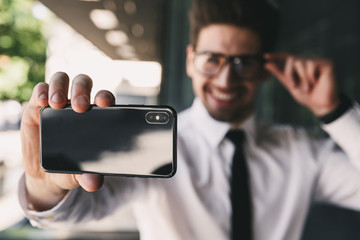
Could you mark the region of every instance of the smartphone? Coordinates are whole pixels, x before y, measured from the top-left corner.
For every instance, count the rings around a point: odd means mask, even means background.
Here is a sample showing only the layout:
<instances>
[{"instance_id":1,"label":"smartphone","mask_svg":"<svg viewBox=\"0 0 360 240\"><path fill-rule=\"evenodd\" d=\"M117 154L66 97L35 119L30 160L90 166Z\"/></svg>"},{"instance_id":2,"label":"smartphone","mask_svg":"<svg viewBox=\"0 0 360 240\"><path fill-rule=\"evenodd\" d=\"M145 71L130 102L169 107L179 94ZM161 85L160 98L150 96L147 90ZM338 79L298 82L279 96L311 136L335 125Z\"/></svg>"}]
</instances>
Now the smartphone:
<instances>
[{"instance_id":1,"label":"smartphone","mask_svg":"<svg viewBox=\"0 0 360 240\"><path fill-rule=\"evenodd\" d=\"M45 171L53 173L95 173L103 175L112 175L168 178L173 176L176 171L177 114L175 110L168 106L119 105L103 108L92 105L85 113L77 113L69 106L56 110L50 107L43 107L40 111L40 136L41 166Z\"/></svg>"}]
</instances>

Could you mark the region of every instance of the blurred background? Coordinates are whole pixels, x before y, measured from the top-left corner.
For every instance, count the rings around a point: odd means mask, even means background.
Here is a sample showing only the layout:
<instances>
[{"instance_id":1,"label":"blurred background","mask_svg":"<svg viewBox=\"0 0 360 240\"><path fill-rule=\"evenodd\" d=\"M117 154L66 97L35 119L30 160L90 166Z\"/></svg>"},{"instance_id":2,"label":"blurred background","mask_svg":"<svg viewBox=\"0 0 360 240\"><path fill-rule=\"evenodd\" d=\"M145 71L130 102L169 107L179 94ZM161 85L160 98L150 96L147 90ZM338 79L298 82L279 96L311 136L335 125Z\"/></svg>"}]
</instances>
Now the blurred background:
<instances>
[{"instance_id":1,"label":"blurred background","mask_svg":"<svg viewBox=\"0 0 360 240\"><path fill-rule=\"evenodd\" d=\"M65 71L72 77L80 73L86 73L94 79L94 92L101 89L108 89L114 93L118 103L165 104L173 106L178 112L191 105L193 98L191 83L185 72L185 49L188 42L188 29L187 12L191 0L11 0L0 0L0 213L0 239L138 239L135 222L132 217L130 207L115 213L114 218L107 219L89 224L81 229L47 230L33 228L24 217L19 207L16 194L18 180L22 173L19 130L22 109L31 96L32 89L38 82L49 81L50 76L57 71ZM304 55L314 55L334 59L339 89L358 101L360 100L360 70L359 66L360 46L360 2L356 0L270 0L281 10L283 22L279 37L278 50ZM315 204L310 212L303 239L360 239L360 233L357 229L360 224L360 214L349 210L322 204ZM304 108L296 104L278 82L273 79L263 85L258 101L258 116L268 121L300 125L320 130L317 126L317 120Z\"/></svg>"}]
</instances>

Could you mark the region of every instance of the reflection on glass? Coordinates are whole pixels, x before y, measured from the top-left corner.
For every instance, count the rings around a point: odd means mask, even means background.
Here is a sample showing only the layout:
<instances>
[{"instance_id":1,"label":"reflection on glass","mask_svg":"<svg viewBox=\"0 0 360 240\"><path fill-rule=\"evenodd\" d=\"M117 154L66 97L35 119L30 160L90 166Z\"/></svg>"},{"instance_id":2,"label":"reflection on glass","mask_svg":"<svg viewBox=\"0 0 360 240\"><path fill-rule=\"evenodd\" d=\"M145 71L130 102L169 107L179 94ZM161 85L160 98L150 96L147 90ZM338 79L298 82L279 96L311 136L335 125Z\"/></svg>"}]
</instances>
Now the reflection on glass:
<instances>
[{"instance_id":1,"label":"reflection on glass","mask_svg":"<svg viewBox=\"0 0 360 240\"><path fill-rule=\"evenodd\" d=\"M48 108L43 109L41 116L41 134L42 164L45 169L56 172L76 172L81 171L105 174L146 175L167 177L175 172L175 142L176 120L173 112L165 108L156 108L152 109L142 107L135 109L127 107L111 107L106 109L94 107L90 111L80 114L75 112L70 108L59 110ZM159 122L163 120L155 118L150 124L146 117L149 112L164 112L170 118L165 122Z\"/></svg>"}]
</instances>

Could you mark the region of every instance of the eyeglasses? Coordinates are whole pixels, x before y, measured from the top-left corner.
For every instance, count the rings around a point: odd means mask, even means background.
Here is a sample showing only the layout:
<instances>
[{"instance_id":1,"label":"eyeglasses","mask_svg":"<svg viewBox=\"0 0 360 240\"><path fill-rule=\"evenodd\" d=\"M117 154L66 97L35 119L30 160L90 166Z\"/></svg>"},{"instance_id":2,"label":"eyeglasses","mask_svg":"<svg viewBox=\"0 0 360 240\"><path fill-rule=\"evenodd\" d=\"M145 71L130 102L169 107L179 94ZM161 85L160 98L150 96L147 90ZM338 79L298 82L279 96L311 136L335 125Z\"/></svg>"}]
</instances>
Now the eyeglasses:
<instances>
[{"instance_id":1,"label":"eyeglasses","mask_svg":"<svg viewBox=\"0 0 360 240\"><path fill-rule=\"evenodd\" d=\"M254 80L258 77L263 65L264 61L263 57L260 55L255 55L249 54L233 56L227 56L222 54L210 52L194 52L194 65L196 69L203 74L210 76L214 76L218 74L225 65L225 64L230 63L231 68L238 77L245 80Z\"/></svg>"}]
</instances>

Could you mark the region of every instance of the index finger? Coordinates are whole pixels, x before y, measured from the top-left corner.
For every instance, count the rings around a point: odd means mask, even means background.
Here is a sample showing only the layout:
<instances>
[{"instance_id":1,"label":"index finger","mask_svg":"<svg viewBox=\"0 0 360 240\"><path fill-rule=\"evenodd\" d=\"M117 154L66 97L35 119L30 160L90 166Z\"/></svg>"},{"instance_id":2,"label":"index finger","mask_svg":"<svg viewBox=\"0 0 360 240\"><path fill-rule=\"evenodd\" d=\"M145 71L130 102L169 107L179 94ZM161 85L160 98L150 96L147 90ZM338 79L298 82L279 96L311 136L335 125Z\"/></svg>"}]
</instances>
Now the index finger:
<instances>
[{"instance_id":1,"label":"index finger","mask_svg":"<svg viewBox=\"0 0 360 240\"><path fill-rule=\"evenodd\" d=\"M290 54L286 53L265 53L264 56L263 56L266 61L284 61L290 56L291 56Z\"/></svg>"},{"instance_id":2,"label":"index finger","mask_svg":"<svg viewBox=\"0 0 360 240\"><path fill-rule=\"evenodd\" d=\"M280 80L281 79L284 77L284 72L286 60L288 59L290 55L286 53L268 53L264 54L264 56L265 61L264 68L277 78Z\"/></svg>"},{"instance_id":3,"label":"index finger","mask_svg":"<svg viewBox=\"0 0 360 240\"><path fill-rule=\"evenodd\" d=\"M48 84L44 82L40 82L34 87L32 95L29 101L28 107L29 105L36 108L38 108L43 107L48 105L48 92L49 88Z\"/></svg>"}]
</instances>

